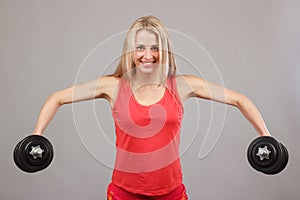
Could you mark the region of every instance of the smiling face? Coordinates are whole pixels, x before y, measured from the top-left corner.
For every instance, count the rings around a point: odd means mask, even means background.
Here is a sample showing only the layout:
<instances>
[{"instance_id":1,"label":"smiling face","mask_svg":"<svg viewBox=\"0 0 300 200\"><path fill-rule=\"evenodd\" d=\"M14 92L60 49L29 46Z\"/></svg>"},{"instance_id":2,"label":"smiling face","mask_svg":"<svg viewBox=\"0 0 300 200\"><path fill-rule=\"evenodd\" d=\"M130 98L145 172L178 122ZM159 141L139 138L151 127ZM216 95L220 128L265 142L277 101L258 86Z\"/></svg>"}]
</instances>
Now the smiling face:
<instances>
[{"instance_id":1,"label":"smiling face","mask_svg":"<svg viewBox=\"0 0 300 200\"><path fill-rule=\"evenodd\" d=\"M149 15L138 18L131 26L126 35L123 45L122 55L119 61L118 66L114 73L112 75L116 77L123 77L128 80L131 80L137 73L140 75L150 75L150 72L152 77L158 77L160 83L165 83L168 77L174 76L176 73L176 67L175 60L174 56L172 52L172 47L170 39L167 30L161 21L157 18L153 16ZM155 71L157 73L152 73Z\"/></svg>"},{"instance_id":2,"label":"smiling face","mask_svg":"<svg viewBox=\"0 0 300 200\"><path fill-rule=\"evenodd\" d=\"M134 63L136 67L136 69L144 73L150 73L154 71L157 67L159 62L159 48L157 35L151 32L144 29L137 33L135 41L135 42Z\"/></svg>"}]
</instances>

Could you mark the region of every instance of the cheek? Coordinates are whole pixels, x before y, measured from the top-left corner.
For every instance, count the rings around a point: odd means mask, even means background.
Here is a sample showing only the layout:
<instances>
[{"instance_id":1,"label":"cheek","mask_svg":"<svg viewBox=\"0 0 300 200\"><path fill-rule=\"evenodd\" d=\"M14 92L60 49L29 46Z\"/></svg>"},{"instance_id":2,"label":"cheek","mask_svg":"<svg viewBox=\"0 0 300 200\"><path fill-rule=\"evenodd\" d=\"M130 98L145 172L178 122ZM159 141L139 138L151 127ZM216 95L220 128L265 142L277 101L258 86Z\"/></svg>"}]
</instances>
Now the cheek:
<instances>
[{"instance_id":1,"label":"cheek","mask_svg":"<svg viewBox=\"0 0 300 200\"><path fill-rule=\"evenodd\" d=\"M140 52L136 52L135 51L134 56L133 58L135 63L139 61L142 57L143 56Z\"/></svg>"},{"instance_id":2,"label":"cheek","mask_svg":"<svg viewBox=\"0 0 300 200\"><path fill-rule=\"evenodd\" d=\"M137 53L133 53L133 62L135 66L137 66L139 58L138 57Z\"/></svg>"},{"instance_id":3,"label":"cheek","mask_svg":"<svg viewBox=\"0 0 300 200\"><path fill-rule=\"evenodd\" d=\"M154 55L155 58L158 59L159 59L159 52L155 52Z\"/></svg>"}]
</instances>

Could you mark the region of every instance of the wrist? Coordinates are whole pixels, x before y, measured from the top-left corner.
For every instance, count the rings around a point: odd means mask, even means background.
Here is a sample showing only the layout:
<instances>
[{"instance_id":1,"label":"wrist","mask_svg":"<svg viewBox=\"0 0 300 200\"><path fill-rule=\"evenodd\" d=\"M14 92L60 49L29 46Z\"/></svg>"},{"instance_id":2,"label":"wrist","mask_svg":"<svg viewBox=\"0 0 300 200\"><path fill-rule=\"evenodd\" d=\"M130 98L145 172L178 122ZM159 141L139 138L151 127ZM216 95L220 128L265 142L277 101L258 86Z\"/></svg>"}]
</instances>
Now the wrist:
<instances>
[{"instance_id":1,"label":"wrist","mask_svg":"<svg viewBox=\"0 0 300 200\"><path fill-rule=\"evenodd\" d=\"M36 135L42 135L42 132L34 132L31 134Z\"/></svg>"}]
</instances>

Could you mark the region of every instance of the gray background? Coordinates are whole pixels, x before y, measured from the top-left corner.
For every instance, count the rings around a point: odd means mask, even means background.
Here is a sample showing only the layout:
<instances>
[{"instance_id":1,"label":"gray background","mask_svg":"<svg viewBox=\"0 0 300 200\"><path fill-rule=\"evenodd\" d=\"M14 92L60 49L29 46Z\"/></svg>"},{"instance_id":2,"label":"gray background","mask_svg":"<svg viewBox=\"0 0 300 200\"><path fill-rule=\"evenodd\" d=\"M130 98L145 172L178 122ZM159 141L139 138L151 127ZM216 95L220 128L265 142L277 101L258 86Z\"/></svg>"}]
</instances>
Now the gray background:
<instances>
[{"instance_id":1,"label":"gray background","mask_svg":"<svg viewBox=\"0 0 300 200\"><path fill-rule=\"evenodd\" d=\"M0 0L0 71L1 103L0 196L0 200L53 199L105 199L106 186L110 182L114 140L113 125L108 104L102 100L79 103L75 106L67 105L62 107L44 133L52 142L55 148L55 157L51 166L44 171L34 174L26 174L17 169L12 160L12 151L16 143L33 130L39 111L45 100L52 92L71 86L75 83L86 81L113 70L116 57L121 51L122 36L112 38L98 47L97 53L90 57L83 66L83 61L95 46L116 34L128 29L134 19L151 13L161 19L168 28L187 34L191 39L184 41L174 36L174 51L177 51L179 73L197 73L208 80L222 84L251 98L261 112L271 133L288 147L290 154L290 161L286 169L280 175L266 176L255 171L250 167L246 159L247 144L258 135L237 109L206 101L192 99L185 103L185 116L182 129L182 163L184 174L184 179L190 199L273 199L300 199L299 162L299 130L300 74L298 55L300 49L299 40L300 3L296 1L275 1L271 0L249 1L232 0L226 1L176 1L171 0L159 1L155 0L149 1L46 1L30 0L24 1ZM199 160L199 150L206 134L212 145L220 133L218 142L208 156ZM209 57L196 46L188 48L184 47L192 39L204 46L218 67L204 60ZM199 55L198 60L193 57L188 55ZM101 55L109 60L101 61ZM97 143L98 150L93 143ZM105 138L101 140L96 137Z\"/></svg>"}]
</instances>

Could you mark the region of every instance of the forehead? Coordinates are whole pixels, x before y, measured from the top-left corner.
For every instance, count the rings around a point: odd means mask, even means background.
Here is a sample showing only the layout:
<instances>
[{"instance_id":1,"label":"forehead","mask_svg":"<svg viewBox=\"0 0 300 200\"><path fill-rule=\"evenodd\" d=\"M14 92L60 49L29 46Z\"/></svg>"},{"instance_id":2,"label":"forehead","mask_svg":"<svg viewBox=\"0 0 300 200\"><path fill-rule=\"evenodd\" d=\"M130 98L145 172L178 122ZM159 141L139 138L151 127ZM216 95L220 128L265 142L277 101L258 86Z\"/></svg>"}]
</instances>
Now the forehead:
<instances>
[{"instance_id":1,"label":"forehead","mask_svg":"<svg viewBox=\"0 0 300 200\"><path fill-rule=\"evenodd\" d=\"M142 30L138 32L137 33L135 41L136 44L153 45L159 44L158 43L158 38L156 34L152 32L146 30Z\"/></svg>"}]
</instances>

